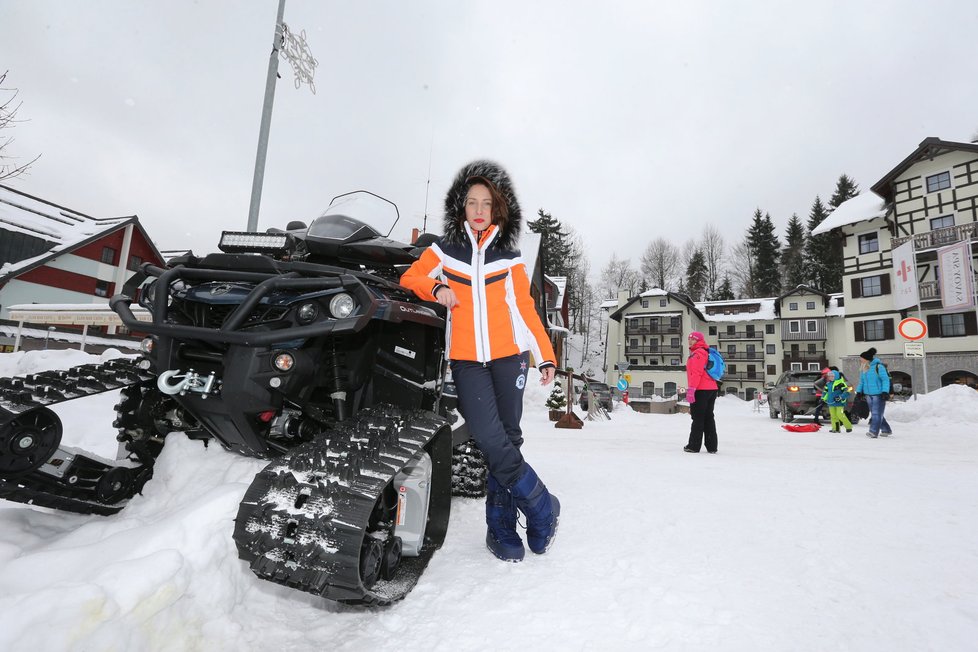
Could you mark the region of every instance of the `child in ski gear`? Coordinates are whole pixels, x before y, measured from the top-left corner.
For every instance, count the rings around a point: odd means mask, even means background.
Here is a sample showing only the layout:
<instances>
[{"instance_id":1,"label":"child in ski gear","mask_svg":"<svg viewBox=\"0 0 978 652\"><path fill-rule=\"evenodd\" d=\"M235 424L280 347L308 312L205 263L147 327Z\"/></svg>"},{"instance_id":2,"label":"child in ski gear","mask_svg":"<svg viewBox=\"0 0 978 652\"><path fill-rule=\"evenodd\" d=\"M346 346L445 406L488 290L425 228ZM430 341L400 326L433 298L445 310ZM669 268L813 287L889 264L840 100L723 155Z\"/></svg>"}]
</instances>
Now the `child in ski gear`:
<instances>
[{"instance_id":1,"label":"child in ski gear","mask_svg":"<svg viewBox=\"0 0 978 652\"><path fill-rule=\"evenodd\" d=\"M708 359L707 345L702 332L692 331L688 337L690 353L686 366L687 382L686 400L689 404L692 423L688 443L683 450L687 452L698 453L704 442L708 453L716 453L718 445L714 408L718 393L718 384L705 369Z\"/></svg>"},{"instance_id":2,"label":"child in ski gear","mask_svg":"<svg viewBox=\"0 0 978 652\"><path fill-rule=\"evenodd\" d=\"M852 433L852 425L845 413L845 409L851 390L843 377L829 369L825 375L826 385L823 401L828 406L831 423L830 432L840 433L840 425L845 427L847 433Z\"/></svg>"},{"instance_id":3,"label":"child in ski gear","mask_svg":"<svg viewBox=\"0 0 978 652\"><path fill-rule=\"evenodd\" d=\"M556 357L530 293L529 276L517 246L522 216L509 173L492 161L480 160L468 164L458 172L445 198L444 234L428 247L399 280L422 299L437 302L449 309L447 348L461 412L478 447L485 456L489 470L486 507L487 548L501 560L519 562L526 553L516 528L517 508L526 515L527 544L534 553L543 554L555 537L561 505L550 493L520 452L523 439L520 425L524 387L531 352L545 386L554 380Z\"/></svg>"},{"instance_id":4,"label":"child in ski gear","mask_svg":"<svg viewBox=\"0 0 978 652\"><path fill-rule=\"evenodd\" d=\"M813 384L815 391L816 398L819 399L816 405L813 422L818 425L822 424L820 418L823 407L825 407L825 390L827 382L827 375L830 371L829 367L821 370L821 375Z\"/></svg>"},{"instance_id":5,"label":"child in ski gear","mask_svg":"<svg viewBox=\"0 0 978 652\"><path fill-rule=\"evenodd\" d=\"M864 396L868 403L870 410L869 428L866 435L872 438L877 438L879 434L886 436L892 434L892 430L884 415L885 404L889 397L890 383L890 377L886 368L876 356L876 348L871 348L860 354L860 363L861 369L860 378L856 391L857 398Z\"/></svg>"}]
</instances>

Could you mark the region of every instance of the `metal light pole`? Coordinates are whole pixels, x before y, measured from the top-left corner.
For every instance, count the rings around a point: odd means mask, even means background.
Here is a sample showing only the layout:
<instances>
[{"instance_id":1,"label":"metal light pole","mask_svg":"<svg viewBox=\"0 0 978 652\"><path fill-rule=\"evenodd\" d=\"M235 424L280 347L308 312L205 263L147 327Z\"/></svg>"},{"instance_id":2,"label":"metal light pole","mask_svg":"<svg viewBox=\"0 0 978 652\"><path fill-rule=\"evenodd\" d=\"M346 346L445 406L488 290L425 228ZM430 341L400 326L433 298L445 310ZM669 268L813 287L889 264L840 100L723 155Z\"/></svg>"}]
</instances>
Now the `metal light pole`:
<instances>
[{"instance_id":1,"label":"metal light pole","mask_svg":"<svg viewBox=\"0 0 978 652\"><path fill-rule=\"evenodd\" d=\"M55 326L49 326L47 329L44 346L45 351L46 350L48 349L48 345L50 334L55 330Z\"/></svg>"},{"instance_id":2,"label":"metal light pole","mask_svg":"<svg viewBox=\"0 0 978 652\"><path fill-rule=\"evenodd\" d=\"M283 24L285 0L279 0L278 10L272 48L269 61L261 122L249 213L247 230L252 232L257 230L258 216L262 191L264 171L276 81L278 74L278 52L283 39Z\"/></svg>"}]
</instances>

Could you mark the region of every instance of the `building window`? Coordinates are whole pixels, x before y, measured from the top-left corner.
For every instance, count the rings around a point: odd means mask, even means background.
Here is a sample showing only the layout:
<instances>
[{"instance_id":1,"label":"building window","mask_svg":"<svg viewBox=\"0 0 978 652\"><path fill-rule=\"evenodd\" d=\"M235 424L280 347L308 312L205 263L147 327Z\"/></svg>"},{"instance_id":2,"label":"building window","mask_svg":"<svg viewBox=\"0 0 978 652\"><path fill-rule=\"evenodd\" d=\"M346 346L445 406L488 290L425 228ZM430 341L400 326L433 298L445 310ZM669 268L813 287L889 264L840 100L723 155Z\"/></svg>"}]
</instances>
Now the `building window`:
<instances>
[{"instance_id":1,"label":"building window","mask_svg":"<svg viewBox=\"0 0 978 652\"><path fill-rule=\"evenodd\" d=\"M806 309L809 310L815 310L816 304L814 301L808 301L810 302L806 302Z\"/></svg>"},{"instance_id":2,"label":"building window","mask_svg":"<svg viewBox=\"0 0 978 652\"><path fill-rule=\"evenodd\" d=\"M927 193L935 192L952 187L951 186L950 172L942 172L937 174L926 177Z\"/></svg>"},{"instance_id":3,"label":"building window","mask_svg":"<svg viewBox=\"0 0 978 652\"><path fill-rule=\"evenodd\" d=\"M680 345L680 339L675 337L670 339L671 343L670 345L673 347L679 347Z\"/></svg>"},{"instance_id":4,"label":"building window","mask_svg":"<svg viewBox=\"0 0 978 652\"><path fill-rule=\"evenodd\" d=\"M653 396L655 392L654 389L655 385L654 381L644 381L642 385L642 396Z\"/></svg>"},{"instance_id":5,"label":"building window","mask_svg":"<svg viewBox=\"0 0 978 652\"><path fill-rule=\"evenodd\" d=\"M816 346L818 346L814 343L809 343L807 346L807 351L809 354L813 354L817 352Z\"/></svg>"},{"instance_id":6,"label":"building window","mask_svg":"<svg viewBox=\"0 0 978 652\"><path fill-rule=\"evenodd\" d=\"M796 320L792 320L794 321L789 321L789 333L800 333L800 322Z\"/></svg>"},{"instance_id":7,"label":"building window","mask_svg":"<svg viewBox=\"0 0 978 652\"><path fill-rule=\"evenodd\" d=\"M756 345L752 344L747 344L746 347L747 351L746 351L749 355L753 357L756 353Z\"/></svg>"},{"instance_id":8,"label":"building window","mask_svg":"<svg viewBox=\"0 0 978 652\"><path fill-rule=\"evenodd\" d=\"M765 350L767 355L774 355L776 352L776 346L773 344L767 344Z\"/></svg>"},{"instance_id":9,"label":"building window","mask_svg":"<svg viewBox=\"0 0 978 652\"><path fill-rule=\"evenodd\" d=\"M671 317L670 320L670 326L675 328L680 326L680 317Z\"/></svg>"},{"instance_id":10,"label":"building window","mask_svg":"<svg viewBox=\"0 0 978 652\"><path fill-rule=\"evenodd\" d=\"M878 296L882 295L881 278L880 276L873 276L860 279L861 289L861 296L864 297Z\"/></svg>"},{"instance_id":11,"label":"building window","mask_svg":"<svg viewBox=\"0 0 978 652\"><path fill-rule=\"evenodd\" d=\"M798 303L796 302L790 302L789 305L789 309L790 311L794 311L798 310Z\"/></svg>"},{"instance_id":12,"label":"building window","mask_svg":"<svg viewBox=\"0 0 978 652\"><path fill-rule=\"evenodd\" d=\"M633 359L630 359L630 365L635 366L636 366L640 363L639 362L637 358Z\"/></svg>"},{"instance_id":13,"label":"building window","mask_svg":"<svg viewBox=\"0 0 978 652\"><path fill-rule=\"evenodd\" d=\"M138 271L140 265L142 264L143 260L140 256L132 255L129 257L129 261L127 269L131 271Z\"/></svg>"},{"instance_id":14,"label":"building window","mask_svg":"<svg viewBox=\"0 0 978 652\"><path fill-rule=\"evenodd\" d=\"M931 230L936 230L941 228L950 227L954 226L954 215L949 215L930 219L930 226Z\"/></svg>"},{"instance_id":15,"label":"building window","mask_svg":"<svg viewBox=\"0 0 978 652\"><path fill-rule=\"evenodd\" d=\"M966 335L964 316L963 312L954 314L946 314L940 316L941 332L941 337L947 337L962 336Z\"/></svg>"},{"instance_id":16,"label":"building window","mask_svg":"<svg viewBox=\"0 0 978 652\"><path fill-rule=\"evenodd\" d=\"M766 324L765 326L765 330L766 334L772 335L775 334L775 325L773 324Z\"/></svg>"},{"instance_id":17,"label":"building window","mask_svg":"<svg viewBox=\"0 0 978 652\"><path fill-rule=\"evenodd\" d=\"M790 370L793 371L801 371L802 369L802 363L798 362L794 362L790 363Z\"/></svg>"},{"instance_id":18,"label":"building window","mask_svg":"<svg viewBox=\"0 0 978 652\"><path fill-rule=\"evenodd\" d=\"M639 346L637 338L632 338L629 342L629 348L636 348Z\"/></svg>"},{"instance_id":19,"label":"building window","mask_svg":"<svg viewBox=\"0 0 978 652\"><path fill-rule=\"evenodd\" d=\"M96 282L95 295L101 297L109 297L109 292L110 284L108 281L98 280Z\"/></svg>"},{"instance_id":20,"label":"building window","mask_svg":"<svg viewBox=\"0 0 978 652\"><path fill-rule=\"evenodd\" d=\"M709 329L709 335L714 336L717 334L717 327L715 326L710 326Z\"/></svg>"},{"instance_id":21,"label":"building window","mask_svg":"<svg viewBox=\"0 0 978 652\"><path fill-rule=\"evenodd\" d=\"M115 250L110 247L103 247L102 251L101 260L102 263L110 264L114 264L115 260Z\"/></svg>"},{"instance_id":22,"label":"building window","mask_svg":"<svg viewBox=\"0 0 978 652\"><path fill-rule=\"evenodd\" d=\"M660 307L666 307L668 303L668 300L666 299L660 299Z\"/></svg>"},{"instance_id":23,"label":"building window","mask_svg":"<svg viewBox=\"0 0 978 652\"><path fill-rule=\"evenodd\" d=\"M817 320L806 320L806 332L813 333L817 332Z\"/></svg>"},{"instance_id":24,"label":"building window","mask_svg":"<svg viewBox=\"0 0 978 652\"><path fill-rule=\"evenodd\" d=\"M736 353L736 345L732 344L728 344L727 352L728 354L732 354Z\"/></svg>"},{"instance_id":25,"label":"building window","mask_svg":"<svg viewBox=\"0 0 978 652\"><path fill-rule=\"evenodd\" d=\"M864 340L869 341L876 341L885 339L884 330L884 320L880 319L876 320L868 320L863 322L864 332Z\"/></svg>"},{"instance_id":26,"label":"building window","mask_svg":"<svg viewBox=\"0 0 978 652\"><path fill-rule=\"evenodd\" d=\"M641 307L643 308L647 308L649 307L649 303L647 299L641 299Z\"/></svg>"},{"instance_id":27,"label":"building window","mask_svg":"<svg viewBox=\"0 0 978 652\"><path fill-rule=\"evenodd\" d=\"M727 334L730 335L735 335L736 333L736 326L734 325L728 325L727 328Z\"/></svg>"},{"instance_id":28,"label":"building window","mask_svg":"<svg viewBox=\"0 0 978 652\"><path fill-rule=\"evenodd\" d=\"M820 364L818 363L813 363L809 362L808 365L808 370L811 371L819 371L820 369Z\"/></svg>"},{"instance_id":29,"label":"building window","mask_svg":"<svg viewBox=\"0 0 978 652\"><path fill-rule=\"evenodd\" d=\"M671 396L677 394L677 386L675 382L665 382L663 389L663 396Z\"/></svg>"},{"instance_id":30,"label":"building window","mask_svg":"<svg viewBox=\"0 0 978 652\"><path fill-rule=\"evenodd\" d=\"M683 364L682 363L681 359L677 358L673 358L672 360L671 358L670 364L673 366L680 366Z\"/></svg>"},{"instance_id":31,"label":"building window","mask_svg":"<svg viewBox=\"0 0 978 652\"><path fill-rule=\"evenodd\" d=\"M767 365L766 370L766 374L770 376L776 375L777 373L776 365Z\"/></svg>"},{"instance_id":32,"label":"building window","mask_svg":"<svg viewBox=\"0 0 978 652\"><path fill-rule=\"evenodd\" d=\"M858 240L859 250L859 254L863 254L875 252L879 251L879 238L877 232L859 235Z\"/></svg>"}]
</instances>

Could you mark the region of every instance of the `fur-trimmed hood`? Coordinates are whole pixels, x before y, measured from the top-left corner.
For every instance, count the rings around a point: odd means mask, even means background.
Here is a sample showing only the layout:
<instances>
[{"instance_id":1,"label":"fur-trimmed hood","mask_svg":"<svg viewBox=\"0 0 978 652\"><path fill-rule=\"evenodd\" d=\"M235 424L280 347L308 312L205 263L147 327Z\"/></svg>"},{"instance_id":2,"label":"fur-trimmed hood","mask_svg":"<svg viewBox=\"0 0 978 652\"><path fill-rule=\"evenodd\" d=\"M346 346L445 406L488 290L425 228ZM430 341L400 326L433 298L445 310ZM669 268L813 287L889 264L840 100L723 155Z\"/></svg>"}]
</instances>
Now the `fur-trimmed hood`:
<instances>
[{"instance_id":1,"label":"fur-trimmed hood","mask_svg":"<svg viewBox=\"0 0 978 652\"><path fill-rule=\"evenodd\" d=\"M467 164L458 172L446 195L445 202L445 214L443 228L443 239L451 243L460 244L469 242L464 229L465 217L464 203L470 184L466 181L474 176L481 176L493 183L507 202L508 210L508 221L493 243L505 250L517 251L522 221L521 210L509 175L499 164L489 160L478 160Z\"/></svg>"}]
</instances>

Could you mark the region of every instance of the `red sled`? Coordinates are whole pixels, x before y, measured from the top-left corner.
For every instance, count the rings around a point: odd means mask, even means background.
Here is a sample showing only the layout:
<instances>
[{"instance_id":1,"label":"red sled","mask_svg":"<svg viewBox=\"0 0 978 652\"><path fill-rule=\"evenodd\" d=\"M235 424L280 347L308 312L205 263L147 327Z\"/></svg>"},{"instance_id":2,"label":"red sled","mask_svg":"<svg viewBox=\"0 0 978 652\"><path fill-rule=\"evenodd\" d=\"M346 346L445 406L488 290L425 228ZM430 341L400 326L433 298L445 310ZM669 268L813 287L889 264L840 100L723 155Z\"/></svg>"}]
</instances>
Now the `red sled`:
<instances>
[{"instance_id":1,"label":"red sled","mask_svg":"<svg viewBox=\"0 0 978 652\"><path fill-rule=\"evenodd\" d=\"M781 425L782 428L791 432L816 432L820 430L820 425L812 423L806 423L800 424L789 423Z\"/></svg>"}]
</instances>

